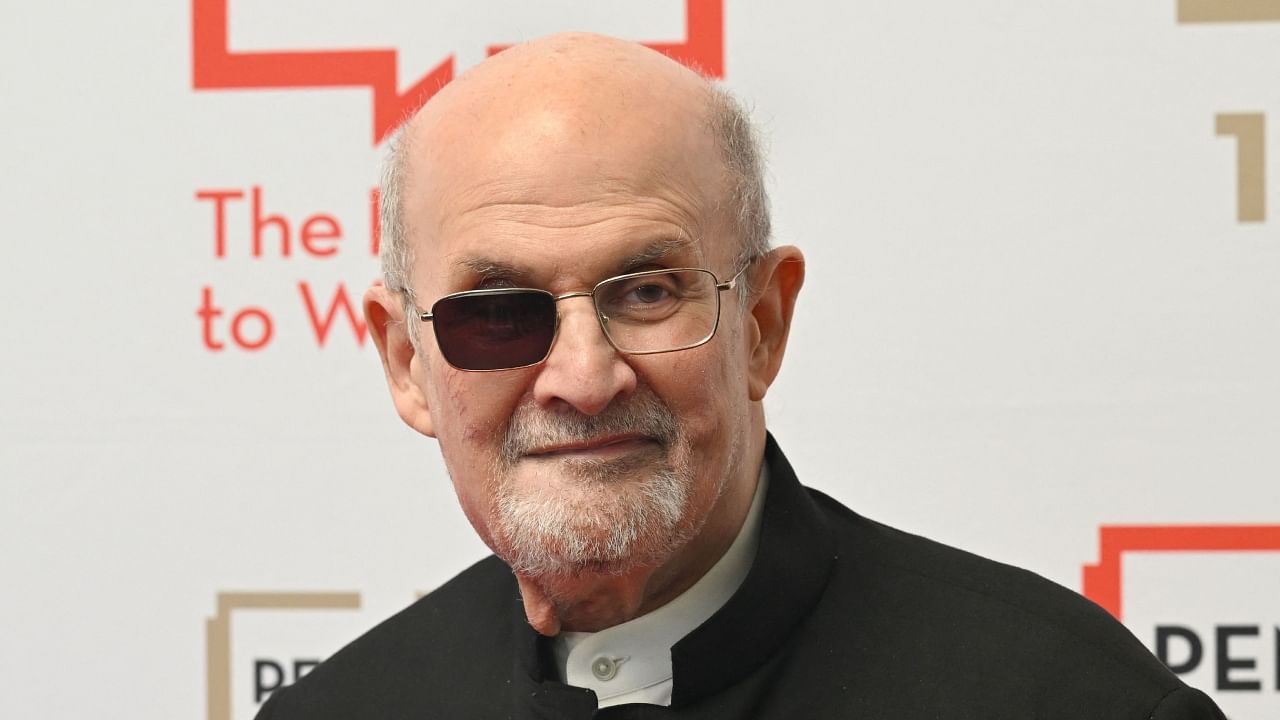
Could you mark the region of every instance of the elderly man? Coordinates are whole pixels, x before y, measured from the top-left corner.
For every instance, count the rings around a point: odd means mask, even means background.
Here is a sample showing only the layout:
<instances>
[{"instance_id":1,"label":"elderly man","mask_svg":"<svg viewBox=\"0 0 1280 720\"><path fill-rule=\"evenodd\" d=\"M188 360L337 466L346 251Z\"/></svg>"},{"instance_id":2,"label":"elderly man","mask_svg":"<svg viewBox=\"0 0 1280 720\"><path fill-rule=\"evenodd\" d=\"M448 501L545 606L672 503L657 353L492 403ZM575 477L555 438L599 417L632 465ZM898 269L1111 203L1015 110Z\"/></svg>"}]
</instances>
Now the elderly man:
<instances>
[{"instance_id":1,"label":"elderly man","mask_svg":"<svg viewBox=\"0 0 1280 720\"><path fill-rule=\"evenodd\" d=\"M804 267L799 249L768 246L769 218L753 133L736 102L698 75L642 46L596 36L569 33L518 46L484 62L439 92L406 127L387 166L383 197L385 285L369 290L364 304L398 414L414 429L437 440L465 515L494 554L345 648L291 688L275 693L259 716L273 720L341 718L939 718L1221 718L1207 697L1187 688L1096 606L1042 579L878 525L803 487L766 431L762 401L780 366Z\"/></svg>"}]
</instances>

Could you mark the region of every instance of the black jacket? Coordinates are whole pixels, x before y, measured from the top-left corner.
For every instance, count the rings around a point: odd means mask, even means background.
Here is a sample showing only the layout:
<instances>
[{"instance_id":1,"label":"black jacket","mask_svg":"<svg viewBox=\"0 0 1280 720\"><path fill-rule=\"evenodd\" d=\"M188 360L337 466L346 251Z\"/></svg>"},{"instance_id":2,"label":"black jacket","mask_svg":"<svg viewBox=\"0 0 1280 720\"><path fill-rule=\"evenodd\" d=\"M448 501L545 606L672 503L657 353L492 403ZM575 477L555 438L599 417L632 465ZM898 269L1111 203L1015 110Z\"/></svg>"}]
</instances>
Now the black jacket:
<instances>
[{"instance_id":1,"label":"black jacket","mask_svg":"<svg viewBox=\"0 0 1280 720\"><path fill-rule=\"evenodd\" d=\"M1224 719L1211 700L1173 676L1125 628L1089 600L1031 573L1000 564L867 520L819 492L803 488L771 437L766 452L770 475L757 555L747 579L722 610L672 648L673 692L671 708L631 703L596 712L594 693L557 682L548 642L529 627L510 569L494 557L483 560L335 654L293 686L276 692L262 708L258 720L346 720L536 718L748 718L896 720L958 718L1166 720Z\"/></svg>"}]
</instances>

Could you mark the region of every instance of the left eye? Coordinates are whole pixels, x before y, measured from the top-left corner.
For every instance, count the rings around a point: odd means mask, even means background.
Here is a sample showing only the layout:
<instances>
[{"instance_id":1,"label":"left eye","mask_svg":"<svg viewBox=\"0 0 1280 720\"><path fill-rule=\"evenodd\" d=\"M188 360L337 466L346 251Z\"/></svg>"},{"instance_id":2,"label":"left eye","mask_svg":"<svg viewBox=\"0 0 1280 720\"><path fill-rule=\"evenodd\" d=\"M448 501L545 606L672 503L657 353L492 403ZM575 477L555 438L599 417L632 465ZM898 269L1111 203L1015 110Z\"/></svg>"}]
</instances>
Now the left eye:
<instances>
[{"instance_id":1,"label":"left eye","mask_svg":"<svg viewBox=\"0 0 1280 720\"><path fill-rule=\"evenodd\" d=\"M612 319L621 321L626 318L650 322L668 315L680 306L684 299L684 288L676 277L668 273L625 278L608 283L601 290L597 300L602 313Z\"/></svg>"},{"instance_id":2,"label":"left eye","mask_svg":"<svg viewBox=\"0 0 1280 720\"><path fill-rule=\"evenodd\" d=\"M631 290L630 295L634 300L640 303L647 304L656 303L668 299L670 292L666 287L656 284L646 284L637 286Z\"/></svg>"}]
</instances>

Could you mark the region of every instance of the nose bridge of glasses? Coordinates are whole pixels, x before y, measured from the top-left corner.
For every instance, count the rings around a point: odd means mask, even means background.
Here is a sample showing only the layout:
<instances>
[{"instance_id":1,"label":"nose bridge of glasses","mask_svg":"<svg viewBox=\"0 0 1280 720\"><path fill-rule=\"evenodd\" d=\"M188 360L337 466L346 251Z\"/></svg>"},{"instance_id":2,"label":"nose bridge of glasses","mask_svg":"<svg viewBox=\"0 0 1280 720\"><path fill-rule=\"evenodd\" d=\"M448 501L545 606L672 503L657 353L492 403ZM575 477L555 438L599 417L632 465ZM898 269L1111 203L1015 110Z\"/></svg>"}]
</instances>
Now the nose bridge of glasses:
<instances>
[{"instance_id":1,"label":"nose bridge of glasses","mask_svg":"<svg viewBox=\"0 0 1280 720\"><path fill-rule=\"evenodd\" d=\"M594 292L595 291L575 291L573 292L565 293L558 295L553 295L554 299L557 303L563 300L578 297L592 297Z\"/></svg>"},{"instance_id":2,"label":"nose bridge of glasses","mask_svg":"<svg viewBox=\"0 0 1280 720\"><path fill-rule=\"evenodd\" d=\"M591 301L591 314L595 315L595 319L601 324L607 322L607 318L600 314L599 307L595 305L595 290L578 290L576 291L563 293L560 295L553 296L558 308L560 300L571 300L577 297L585 297ZM557 325L563 323L563 315L556 310Z\"/></svg>"},{"instance_id":3,"label":"nose bridge of glasses","mask_svg":"<svg viewBox=\"0 0 1280 720\"><path fill-rule=\"evenodd\" d=\"M590 300L590 311L596 320L596 325L601 328L607 342L612 346L613 342L609 337L607 326L608 318L601 313L595 301L594 290L568 292L552 296L557 305L563 300L578 298L586 298ZM558 328L563 325L564 316L557 310L557 324Z\"/></svg>"}]
</instances>

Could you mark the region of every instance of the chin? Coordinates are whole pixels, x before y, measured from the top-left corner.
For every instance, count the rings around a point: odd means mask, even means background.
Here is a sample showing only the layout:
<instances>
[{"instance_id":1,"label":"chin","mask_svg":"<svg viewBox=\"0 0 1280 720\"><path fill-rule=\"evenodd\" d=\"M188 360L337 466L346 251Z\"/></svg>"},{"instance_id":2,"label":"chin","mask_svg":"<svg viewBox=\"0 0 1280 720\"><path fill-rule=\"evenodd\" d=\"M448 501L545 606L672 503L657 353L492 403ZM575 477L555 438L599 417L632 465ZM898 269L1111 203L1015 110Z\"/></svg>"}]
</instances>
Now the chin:
<instances>
[{"instance_id":1,"label":"chin","mask_svg":"<svg viewBox=\"0 0 1280 720\"><path fill-rule=\"evenodd\" d=\"M637 477L630 473L584 483L581 478L569 478L547 483L505 483L498 493L491 524L497 545L495 550L516 572L527 576L566 577L585 575L620 575L642 566L663 564L692 534L682 530L688 523L692 488L689 477L666 468Z\"/></svg>"}]
</instances>

